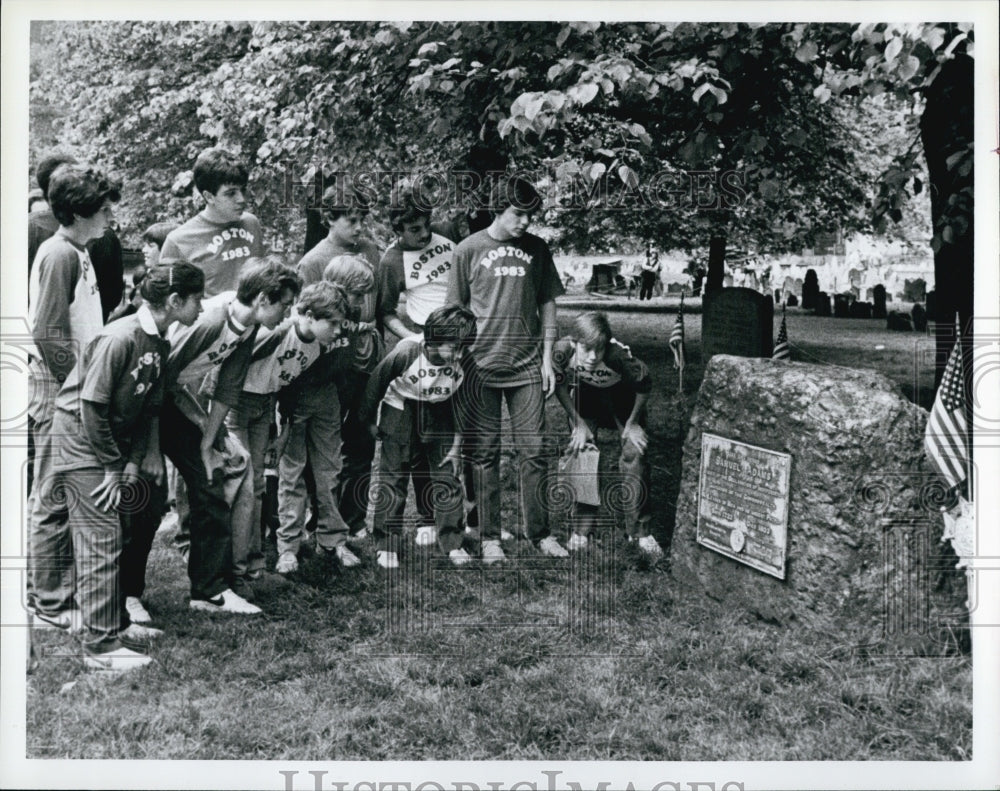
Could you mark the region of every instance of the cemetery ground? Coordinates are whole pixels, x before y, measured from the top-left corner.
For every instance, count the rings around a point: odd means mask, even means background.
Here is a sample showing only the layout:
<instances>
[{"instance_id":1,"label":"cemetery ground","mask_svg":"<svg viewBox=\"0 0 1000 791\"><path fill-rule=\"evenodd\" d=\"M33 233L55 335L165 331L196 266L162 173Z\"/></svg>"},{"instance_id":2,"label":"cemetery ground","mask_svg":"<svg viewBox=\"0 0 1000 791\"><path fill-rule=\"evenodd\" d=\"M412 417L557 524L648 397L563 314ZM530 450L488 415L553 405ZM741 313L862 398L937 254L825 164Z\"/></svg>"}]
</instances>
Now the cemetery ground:
<instances>
[{"instance_id":1,"label":"cemetery ground","mask_svg":"<svg viewBox=\"0 0 1000 791\"><path fill-rule=\"evenodd\" d=\"M146 601L164 635L153 649L154 665L117 678L88 675L68 635L37 632L38 659L27 677L27 753L32 758L364 760L962 760L972 757L972 658L952 645L936 656L878 656L835 635L778 627L681 588L669 574L669 556L652 563L606 525L597 542L568 561L551 560L514 541L505 542L508 563L485 568L477 562L459 571L412 544L398 573L390 577L376 566L370 545L362 568L336 574L313 557L287 582L272 580L257 592L264 616L212 618L188 612L185 568L162 530L152 555ZM688 360L681 397L667 344L674 313L610 313L617 337L650 365L654 383L650 414L651 493L658 537L668 547L680 481L680 450L704 367L699 353L700 315L685 315ZM886 332L884 321L832 319L788 312L793 360L880 370L926 409L932 398L931 335ZM504 447L504 523L513 530L518 518L509 436ZM550 430L569 436L554 398L548 408ZM599 442L609 467L616 447L609 433ZM553 504L553 529L564 530L566 509ZM560 328L565 333L578 310L560 309Z\"/></svg>"}]
</instances>

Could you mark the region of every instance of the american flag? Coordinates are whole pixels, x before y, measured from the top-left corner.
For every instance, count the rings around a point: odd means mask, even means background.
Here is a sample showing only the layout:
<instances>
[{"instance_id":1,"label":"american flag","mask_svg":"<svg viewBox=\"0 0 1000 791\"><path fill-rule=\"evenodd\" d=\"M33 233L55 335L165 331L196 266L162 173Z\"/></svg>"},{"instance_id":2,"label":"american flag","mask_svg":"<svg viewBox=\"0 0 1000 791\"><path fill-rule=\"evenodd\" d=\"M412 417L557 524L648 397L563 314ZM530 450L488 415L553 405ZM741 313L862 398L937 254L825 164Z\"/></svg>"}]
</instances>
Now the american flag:
<instances>
[{"instance_id":1,"label":"american flag","mask_svg":"<svg viewBox=\"0 0 1000 791\"><path fill-rule=\"evenodd\" d=\"M965 414L964 381L962 358L962 344L960 340L955 343L945 369L935 401L931 410L925 433L925 446L926 454L937 471L945 480L950 488L956 487L966 479L967 474L966 465L968 457L967 443L968 435Z\"/></svg>"},{"instance_id":2,"label":"american flag","mask_svg":"<svg viewBox=\"0 0 1000 791\"><path fill-rule=\"evenodd\" d=\"M790 353L785 316L783 315L781 324L776 344L773 350L772 359L790 359Z\"/></svg>"},{"instance_id":3,"label":"american flag","mask_svg":"<svg viewBox=\"0 0 1000 791\"><path fill-rule=\"evenodd\" d=\"M683 311L683 295L682 297L681 304L667 344L672 350L674 357L674 367L683 370L685 362Z\"/></svg>"}]
</instances>

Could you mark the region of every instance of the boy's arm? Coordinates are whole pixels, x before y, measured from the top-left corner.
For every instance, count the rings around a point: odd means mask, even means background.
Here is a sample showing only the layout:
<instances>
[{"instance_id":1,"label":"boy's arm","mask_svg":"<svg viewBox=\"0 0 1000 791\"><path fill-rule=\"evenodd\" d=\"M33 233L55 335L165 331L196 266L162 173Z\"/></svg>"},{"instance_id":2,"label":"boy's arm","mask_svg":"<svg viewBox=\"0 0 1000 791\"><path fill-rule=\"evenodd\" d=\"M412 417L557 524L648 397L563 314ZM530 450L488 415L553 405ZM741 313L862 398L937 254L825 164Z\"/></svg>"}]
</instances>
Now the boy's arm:
<instances>
[{"instance_id":1,"label":"boy's arm","mask_svg":"<svg viewBox=\"0 0 1000 791\"><path fill-rule=\"evenodd\" d=\"M451 272L445 304L453 304L468 309L470 299L469 278L468 270L471 265L471 260L461 244L456 249L453 259L453 267Z\"/></svg>"},{"instance_id":2,"label":"boy's arm","mask_svg":"<svg viewBox=\"0 0 1000 791\"><path fill-rule=\"evenodd\" d=\"M392 381L397 377L401 375L419 354L420 350L420 344L415 342L410 342L396 346L391 353L382 360L371 374L358 408L358 419L363 423L373 422L379 405Z\"/></svg>"},{"instance_id":3,"label":"boy's arm","mask_svg":"<svg viewBox=\"0 0 1000 791\"><path fill-rule=\"evenodd\" d=\"M557 334L556 317L556 306L554 299L541 305L541 313L543 336L542 362L541 366L542 378L542 385L546 396L550 396L556 390L556 379L553 364L552 353Z\"/></svg>"},{"instance_id":4,"label":"boy's arm","mask_svg":"<svg viewBox=\"0 0 1000 791\"><path fill-rule=\"evenodd\" d=\"M83 352L73 339L70 318L70 305L80 273L78 255L68 245L44 254L34 265L39 268L39 289L35 306L35 322L32 328L33 339L40 356L51 373L59 382L63 382Z\"/></svg>"},{"instance_id":5,"label":"boy's arm","mask_svg":"<svg viewBox=\"0 0 1000 791\"><path fill-rule=\"evenodd\" d=\"M256 332L256 327L220 365L217 382L212 395L213 404L217 402L221 402L230 408L238 405L241 392L242 392L252 356Z\"/></svg>"}]
</instances>

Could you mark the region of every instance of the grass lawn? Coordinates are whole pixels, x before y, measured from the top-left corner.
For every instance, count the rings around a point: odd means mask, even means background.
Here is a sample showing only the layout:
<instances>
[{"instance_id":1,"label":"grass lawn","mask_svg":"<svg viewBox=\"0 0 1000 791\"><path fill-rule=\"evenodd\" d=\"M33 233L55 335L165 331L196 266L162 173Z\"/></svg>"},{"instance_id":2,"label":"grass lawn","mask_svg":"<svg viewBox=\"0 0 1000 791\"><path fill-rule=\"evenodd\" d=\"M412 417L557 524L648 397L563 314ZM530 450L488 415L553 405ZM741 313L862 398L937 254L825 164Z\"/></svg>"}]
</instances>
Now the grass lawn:
<instances>
[{"instance_id":1,"label":"grass lawn","mask_svg":"<svg viewBox=\"0 0 1000 791\"><path fill-rule=\"evenodd\" d=\"M379 571L368 547L363 568L339 573L318 558L308 559L290 581L271 580L257 595L266 615L254 619L216 618L188 612L185 568L161 530L150 563L147 605L166 634L153 650L155 664L119 679L87 675L69 637L44 631L36 635L37 662L28 677L27 757L337 760L478 759L533 760L960 760L972 757L972 682L970 657L871 657L832 636L773 626L719 606L678 586L669 575L669 557L652 564L607 523L595 545L568 561L549 560L515 541L507 542L508 564L452 569L445 560L411 546L397 575ZM610 314L617 336L650 365L654 381L650 420L653 505L659 536L666 546L672 530L680 475L680 449L703 369L699 353L700 315L685 317L689 357L681 396L666 344L673 314ZM883 321L825 319L790 312L787 328L795 360L881 370L924 407L930 404L932 338L914 333L886 333ZM505 521L512 528L518 522L511 449L504 447ZM549 404L550 431L568 436L558 404ZM605 458L614 455L614 437L601 435ZM577 310L562 310L559 324L566 331ZM553 528L564 530L565 513L555 508Z\"/></svg>"}]
</instances>

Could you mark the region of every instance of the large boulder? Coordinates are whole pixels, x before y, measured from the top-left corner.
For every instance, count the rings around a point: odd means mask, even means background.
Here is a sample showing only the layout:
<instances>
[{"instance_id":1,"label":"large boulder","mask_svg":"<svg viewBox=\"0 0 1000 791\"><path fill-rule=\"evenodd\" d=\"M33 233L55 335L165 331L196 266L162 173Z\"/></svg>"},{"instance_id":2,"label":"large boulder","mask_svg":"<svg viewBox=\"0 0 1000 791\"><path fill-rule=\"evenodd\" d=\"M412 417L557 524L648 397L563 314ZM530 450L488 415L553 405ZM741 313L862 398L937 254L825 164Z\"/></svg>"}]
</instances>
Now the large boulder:
<instances>
[{"instance_id":1,"label":"large boulder","mask_svg":"<svg viewBox=\"0 0 1000 791\"><path fill-rule=\"evenodd\" d=\"M684 447L682 478L671 550L671 569L676 578L735 608L746 608L765 620L838 634L848 645L890 645L892 649L935 654L954 644L947 637L965 625L965 583L949 545L940 541L945 490L928 466L922 445L927 412L906 400L891 381L873 371L721 355L716 355L707 366ZM771 576L696 542L703 432L791 455L784 579Z\"/></svg>"}]
</instances>

